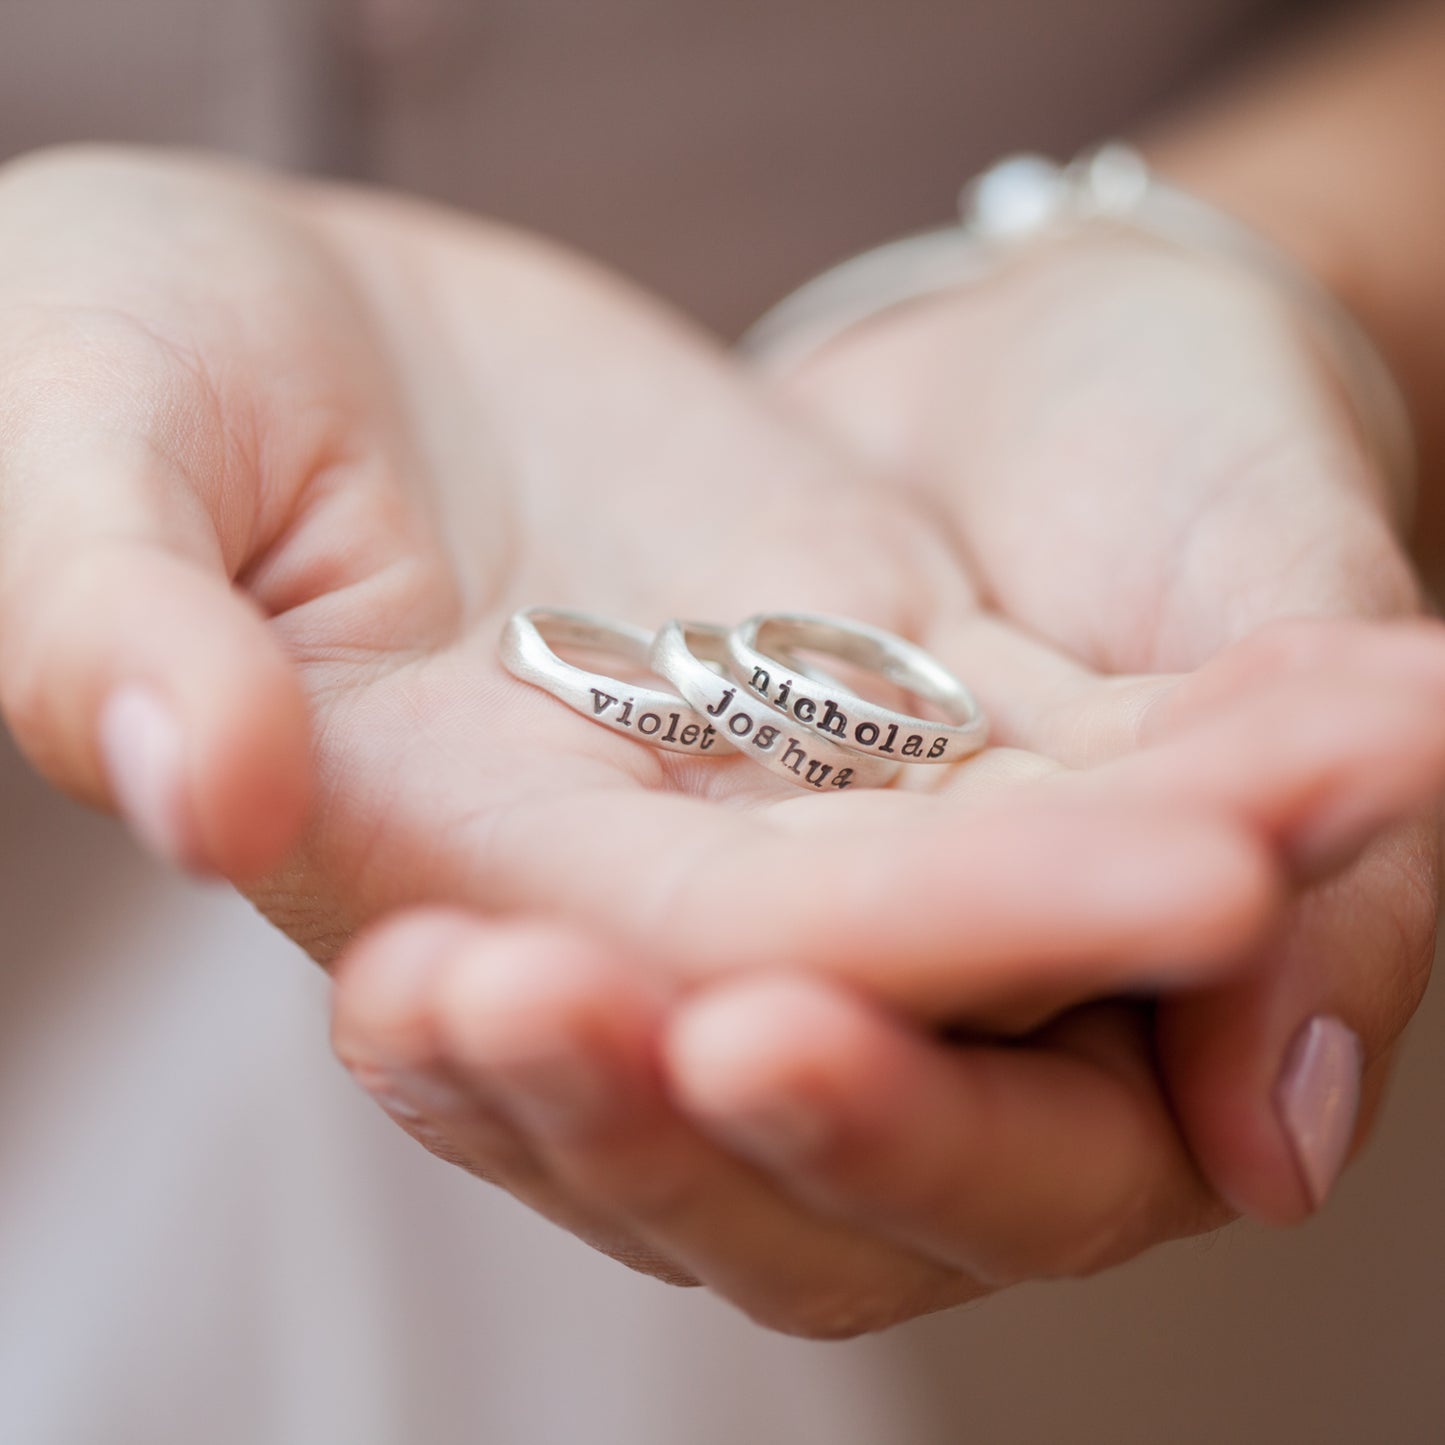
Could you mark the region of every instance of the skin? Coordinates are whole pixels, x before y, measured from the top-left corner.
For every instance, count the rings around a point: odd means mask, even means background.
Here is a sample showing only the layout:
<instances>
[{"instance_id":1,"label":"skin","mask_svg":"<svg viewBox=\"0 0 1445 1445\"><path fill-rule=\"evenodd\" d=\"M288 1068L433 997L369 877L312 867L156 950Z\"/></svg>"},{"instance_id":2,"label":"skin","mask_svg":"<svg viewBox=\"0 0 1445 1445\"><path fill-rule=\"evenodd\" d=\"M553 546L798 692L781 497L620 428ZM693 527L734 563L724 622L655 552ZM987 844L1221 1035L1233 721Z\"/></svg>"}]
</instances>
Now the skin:
<instances>
[{"instance_id":1,"label":"skin","mask_svg":"<svg viewBox=\"0 0 1445 1445\"><path fill-rule=\"evenodd\" d=\"M1415 509L1414 555L1439 594L1440 564L1445 555L1445 419L1437 402L1445 383L1445 355L1437 340L1445 320L1445 295L1439 283L1439 241L1445 222L1445 193L1431 182L1445 137L1445 107L1439 100L1439 78L1445 62L1445 5L1439 0L1403 0L1394 4L1345 6L1299 41L1243 68L1231 81L1156 124L1144 143L1158 168L1266 235L1346 304L1380 349L1411 407L1422 481Z\"/></svg>"},{"instance_id":2,"label":"skin","mask_svg":"<svg viewBox=\"0 0 1445 1445\"><path fill-rule=\"evenodd\" d=\"M1423 992L1433 947L1438 869L1434 810L1387 825L1380 786L1402 803L1428 777L1433 721L1422 711L1415 740L1384 742L1357 778L1360 812L1327 806L1332 835L1294 851L1291 888L1276 930L1229 978L1167 992L1151 1015L1131 1004L1090 1004L1032 1033L1026 1049L934 1043L863 999L796 976L727 981L681 1003L628 983L628 964L569 937L481 928L447 915L400 921L361 945L339 1000L337 1042L362 1069L417 1071L450 1087L406 1124L426 1143L511 1187L628 1261L705 1280L769 1324L817 1338L851 1334L1036 1276L1091 1273L1162 1239L1215 1226L1240 1211L1285 1224L1313 1209L1274 1104L1276 1082L1295 1032L1321 1012L1346 1020L1365 1042L1365 1121L1387 1077L1392 1046ZM1039 254L986 290L932 302L860 330L787 384L789 399L884 478L897 506L913 502L966 556L975 593L1052 646L1003 652L988 708L1004 737L1114 787L1149 773L1148 787L1176 788L1187 770L1204 796L1246 803L1272 787L1267 739L1287 737L1289 749L1363 745L1372 727L1359 704L1393 668L1378 626L1276 619L1406 616L1419 596L1396 526L1397 500L1371 469L1335 387L1294 315L1246 279L1106 237ZM699 1157L660 1104L663 1091L763 1180ZM829 1236L765 1211L766 1191L842 1233ZM975 627L967 650L972 678L996 656ZM409 967L430 980L401 1000L386 990ZM1137 673L1195 668L1180 686Z\"/></svg>"},{"instance_id":3,"label":"skin","mask_svg":"<svg viewBox=\"0 0 1445 1445\"><path fill-rule=\"evenodd\" d=\"M1421 606L1402 533L1402 501L1374 469L1329 371L1313 353L1304 321L1247 277L1118 236L1090 236L1032 257L993 287L902 313L848 339L793 384L807 409L940 515L967 548L988 601L1076 660L1099 670L1198 669L1174 703L1205 708L1222 699L1212 679L1258 687L1272 664L1230 645L1278 617L1406 616ZM1276 1123L1263 1108L1295 1030L1320 1010L1346 1017L1365 1040L1377 1086L1392 1042L1420 998L1432 958L1439 875L1437 816L1431 809L1380 834L1357 863L1297 898L1287 926L1234 981L1162 1005L1156 1025L1161 1064L1194 1154L1218 1190L1238 1208L1279 1223L1294 1217L1285 1173L1260 1166L1277 1151ZM1054 718L1018 718L1023 736L1069 762L1079 757L1080 738L1056 733ZM1336 646L1325 632L1301 646Z\"/></svg>"},{"instance_id":4,"label":"skin","mask_svg":"<svg viewBox=\"0 0 1445 1445\"><path fill-rule=\"evenodd\" d=\"M1251 633L1277 612L1400 614L1414 605L1409 575L1381 522L1369 604L1216 605L1190 654L1187 609L1147 581L1178 576L1178 527L1202 518L1226 558L1272 517L1239 504L1255 436L1170 504L1171 552L1145 516L1116 602L1119 558L1068 578L1057 558L1084 548L1002 543L952 508L963 457L946 424L970 375L961 363L934 413L896 418L869 372L889 351L837 355L788 397L740 374L713 344L614 281L538 242L384 197L271 181L192 159L83 151L32 158L0 177L0 704L23 749L57 786L104 807L118 800L96 741L97 715L118 686L142 682L177 719L184 745L172 855L230 878L337 976L336 1048L416 1137L641 1269L711 1286L769 1325L818 1337L857 1333L1039 1274L1084 1272L1226 1217L1225 1191L1263 1217L1298 1218L1310 1204L1268 1103L1282 1027L1325 1005L1366 1038L1373 1080L1418 992L1428 898L1381 881L1430 874L1424 835L1397 824L1445 779L1445 642L1432 624L1297 623ZM790 793L742 759L689 763L630 745L503 674L494 642L510 610L542 599L646 622L798 607L862 617L920 640L967 675L997 723L997 746L965 766L921 772L904 788L823 798ZM1349 446L1326 382L1293 337L1277 358L1290 439L1337 441L1356 469L1359 507L1322 520L1318 551L1381 510L1381 493ZM1343 957L1312 996L1290 962L1320 897L1393 921L1407 968ZM1040 528L1079 439L1056 431L1055 452L1019 469ZM1030 1032L1023 1047L938 1042L937 1024ZM1294 980L1293 1018L1263 1005L1231 1023L1230 989L1278 999L1277 977ZM1129 415L1146 457L1194 452L1166 415L1152 441ZM1060 569L1045 598L1081 630L1050 632L1032 573ZM1158 1041L1143 1009L1094 999L1163 991ZM1267 594L1273 574L1263 550L1235 581ZM938 450L889 454L894 420ZM856 386L879 393L878 410L849 418ZM1294 525L1298 472L1275 500ZM1116 403L1143 373L1119 370ZM1232 1050L1247 1084L1221 1077Z\"/></svg>"}]
</instances>

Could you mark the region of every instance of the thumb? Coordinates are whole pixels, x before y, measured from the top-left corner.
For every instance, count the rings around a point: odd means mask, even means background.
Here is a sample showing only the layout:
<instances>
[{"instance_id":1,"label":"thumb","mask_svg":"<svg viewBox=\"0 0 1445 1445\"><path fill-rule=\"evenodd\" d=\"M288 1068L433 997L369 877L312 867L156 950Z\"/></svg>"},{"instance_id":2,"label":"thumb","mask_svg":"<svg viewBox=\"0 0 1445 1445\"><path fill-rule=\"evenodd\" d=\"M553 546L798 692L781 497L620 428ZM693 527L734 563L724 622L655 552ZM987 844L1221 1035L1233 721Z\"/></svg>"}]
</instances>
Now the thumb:
<instances>
[{"instance_id":1,"label":"thumb","mask_svg":"<svg viewBox=\"0 0 1445 1445\"><path fill-rule=\"evenodd\" d=\"M42 424L0 449L0 712L31 763L56 786L81 800L119 812L145 844L173 863L242 880L276 863L302 824L309 784L308 720L300 680L253 603L232 585L208 511L181 470L146 449L117 447L103 435L52 445L55 428Z\"/></svg>"},{"instance_id":2,"label":"thumb","mask_svg":"<svg viewBox=\"0 0 1445 1445\"><path fill-rule=\"evenodd\" d=\"M1271 625L1157 696L1145 730L1154 743L1116 764L1110 786L1117 797L1137 788L1163 806L1227 804L1251 817L1283 850L1301 888L1277 936L1244 970L1213 986L1166 994L1158 1006L1158 1061L1184 1135L1215 1190L1238 1210L1273 1224L1296 1221L1324 1203L1383 1088L1393 1046L1420 1000L1432 961L1439 892L1437 801L1445 787L1445 739L1438 722L1445 704L1445 630L1436 622L1291 621Z\"/></svg>"},{"instance_id":3,"label":"thumb","mask_svg":"<svg viewBox=\"0 0 1445 1445\"><path fill-rule=\"evenodd\" d=\"M1247 724L1228 746L1238 757L1269 730L1270 694L1314 698L1302 724L1283 728L1294 756L1318 781L1290 797L1267 825L1283 837L1305 888L1276 939L1249 969L1212 988L1165 997L1159 1007L1159 1059L1183 1132L1215 1190L1237 1209L1269 1223L1292 1223L1321 1206L1357 1144L1383 1089L1394 1045L1422 997L1433 957L1439 893L1439 830L1435 802L1445 785L1445 747L1438 721L1445 694L1445 641L1438 623L1293 622L1276 624L1187 679L1161 699L1154 722L1160 731L1226 729L1232 710Z\"/></svg>"},{"instance_id":4,"label":"thumb","mask_svg":"<svg viewBox=\"0 0 1445 1445\"><path fill-rule=\"evenodd\" d=\"M1201 1168L1221 1196L1238 1210L1268 1223L1293 1223L1322 1205L1365 1131L1386 1082L1395 1043L1423 994L1432 962L1435 928L1436 823L1432 815L1400 826L1375 841L1352 869L1300 901L1293 925L1256 968L1209 991L1162 1000L1158 1020L1161 1063L1182 1129Z\"/></svg>"}]
</instances>

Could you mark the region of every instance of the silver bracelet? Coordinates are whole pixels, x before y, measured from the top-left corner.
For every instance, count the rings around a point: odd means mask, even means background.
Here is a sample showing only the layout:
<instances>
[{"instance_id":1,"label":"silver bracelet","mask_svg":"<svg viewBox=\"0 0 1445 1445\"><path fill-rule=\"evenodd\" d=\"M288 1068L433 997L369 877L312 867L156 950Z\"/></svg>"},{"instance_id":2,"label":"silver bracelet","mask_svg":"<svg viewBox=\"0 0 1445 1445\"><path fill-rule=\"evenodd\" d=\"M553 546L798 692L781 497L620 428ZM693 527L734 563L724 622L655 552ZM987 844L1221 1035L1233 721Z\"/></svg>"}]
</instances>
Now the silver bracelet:
<instances>
[{"instance_id":1,"label":"silver bracelet","mask_svg":"<svg viewBox=\"0 0 1445 1445\"><path fill-rule=\"evenodd\" d=\"M1405 397L1380 352L1353 315L1318 280L1251 228L1189 193L1159 180L1136 149L1111 142L1062 167L1039 156L1021 155L1002 160L963 189L957 223L886 244L840 264L803 285L766 313L740 340L740 351L768 372L788 372L846 331L888 310L945 290L986 281L1024 245L1059 237L1101 220L1186 250L1224 259L1260 275L1300 308L1340 378L1367 443L1395 498L1401 527L1407 526L1415 505L1416 444Z\"/></svg>"}]
</instances>

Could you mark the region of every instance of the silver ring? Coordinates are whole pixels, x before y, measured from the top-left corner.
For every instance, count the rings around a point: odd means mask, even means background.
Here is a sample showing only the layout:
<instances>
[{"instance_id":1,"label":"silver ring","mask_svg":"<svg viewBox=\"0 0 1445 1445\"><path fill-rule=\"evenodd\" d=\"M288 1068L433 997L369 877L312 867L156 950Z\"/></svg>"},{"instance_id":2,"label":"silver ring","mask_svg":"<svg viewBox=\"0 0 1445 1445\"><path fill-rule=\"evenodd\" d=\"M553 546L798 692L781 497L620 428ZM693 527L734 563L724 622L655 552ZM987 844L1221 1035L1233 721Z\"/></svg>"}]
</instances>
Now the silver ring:
<instances>
[{"instance_id":1,"label":"silver ring","mask_svg":"<svg viewBox=\"0 0 1445 1445\"><path fill-rule=\"evenodd\" d=\"M750 693L812 732L859 753L914 763L949 764L984 748L988 734L988 722L968 688L924 649L887 631L847 620L804 614L763 614L750 619L729 633L727 647L734 674ZM800 648L838 658L876 674L938 707L950 721L942 723L900 713L833 684L820 686L820 674L803 669L793 654Z\"/></svg>"},{"instance_id":2,"label":"silver ring","mask_svg":"<svg viewBox=\"0 0 1445 1445\"><path fill-rule=\"evenodd\" d=\"M768 704L755 702L741 686L716 673L708 663L728 663L728 630L700 623L671 621L659 630L652 646L652 669L673 684L691 706L710 719L742 754L794 784L813 791L826 792L857 786L883 786L898 773L899 764L864 757L808 730L789 726Z\"/></svg>"},{"instance_id":3,"label":"silver ring","mask_svg":"<svg viewBox=\"0 0 1445 1445\"><path fill-rule=\"evenodd\" d=\"M665 750L710 756L735 751L713 720L700 715L674 694L627 683L571 665L557 656L549 642L615 653L629 662L649 668L653 637L646 630L585 613L534 606L517 612L508 621L501 637L500 654L504 666L516 677L551 694L588 719L637 741Z\"/></svg>"}]
</instances>

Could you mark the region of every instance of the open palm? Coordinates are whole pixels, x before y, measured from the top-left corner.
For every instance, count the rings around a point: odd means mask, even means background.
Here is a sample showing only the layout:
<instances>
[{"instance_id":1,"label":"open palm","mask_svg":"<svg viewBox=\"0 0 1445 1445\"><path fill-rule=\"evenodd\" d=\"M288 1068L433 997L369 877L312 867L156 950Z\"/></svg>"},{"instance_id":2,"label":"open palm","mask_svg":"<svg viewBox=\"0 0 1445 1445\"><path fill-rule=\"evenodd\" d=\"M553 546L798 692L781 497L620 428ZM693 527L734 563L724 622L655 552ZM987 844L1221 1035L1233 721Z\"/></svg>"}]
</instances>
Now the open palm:
<instances>
[{"instance_id":1,"label":"open palm","mask_svg":"<svg viewBox=\"0 0 1445 1445\"><path fill-rule=\"evenodd\" d=\"M827 429L938 511L992 605L1059 649L1046 709L1017 693L1016 735L1066 761L1098 751L1097 709L1113 704L1090 674L1197 668L1261 625L1279 617L1391 617L1420 612L1422 601L1401 536L1409 504L1375 467L1302 315L1248 274L1102 227L1027 255L988 286L942 296L852 334L792 383ZM1395 1041L1422 994L1432 957L1438 889L1437 822L1432 810L1380 836L1354 868L1300 898L1287 925L1236 982L1165 1006L1158 1021L1159 1056L1196 1154L1233 1203L1268 1219L1294 1219L1328 1183L1296 1174L1275 1105L1276 1080L1296 1032L1320 1012L1345 1019L1366 1045L1368 1102L1377 1098ZM1305 629L1293 637L1329 673L1337 635ZM1378 817L1338 818L1341 834L1358 842ZM1322 718L1333 713L1347 684L1342 676L1319 697ZM1413 766L1412 757L1381 755L1381 775ZM1259 670L1290 664L1290 643Z\"/></svg>"},{"instance_id":2,"label":"open palm","mask_svg":"<svg viewBox=\"0 0 1445 1445\"><path fill-rule=\"evenodd\" d=\"M1139 984L1200 983L1262 943L1324 817L1399 810L1401 789L1381 795L1367 768L1383 751L1424 748L1417 718L1442 685L1437 639L1397 637L1376 690L1312 749L1293 744L1290 725L1317 710L1319 680L1249 689L1250 653L1203 680L1207 710L1178 695L1157 715L1159 744L1139 750L1140 723L1171 680L1108 682L1085 741L1018 718L1027 699L1049 712L1057 651L978 605L971 569L924 505L879 485L666 313L537 242L378 197L273 182L192 163L80 154L14 168L0 197L6 459L0 574L6 714L35 762L79 795L124 804L144 833L178 859L236 876L273 920L327 961L365 924L416 903L546 919L553 933L502 926L527 964L506 1007L501 963L430 973L407 951L463 927L454 914L399 921L350 969L348 1056L363 1072L402 1043L452 1077L418 1134L620 1253L708 1280L774 1322L824 1331L930 1308L1047 1258L1082 1266L1212 1216L1158 1092L1095 1058L1096 1037L1027 1057L979 1052L1018 1092L1019 1130L993 1127L1000 1186L974 1222L975 1258L833 1221L695 1134L643 1077L625 1115L635 1148L538 1141L498 1078L497 1047L526 1074L526 1028L502 1026L531 986L600 1010L622 1072L640 1067L680 986L740 972L819 974L930 1018L1044 1020L1070 1003ZM922 640L973 681L1009 745L885 793L792 794L744 759L687 761L629 744L512 680L495 659L500 624L515 607L543 600L647 623L796 607L860 617ZM893 1077L941 1100L959 1091L930 1046L870 1015L860 1048L898 1050ZM144 787L115 774L107 701L139 687L151 720ZM1061 1215L1039 1152L1071 1137L1109 1162ZM1129 1204L1146 1176L1168 1200L1168 1225ZM758 1280L768 1252L793 1260L803 1281ZM184 744L170 773L155 719L158 709ZM380 957L405 985L379 1004ZM891 1144L912 1159L934 1157L899 1129ZM532 1013L563 1029L578 1020L561 1007ZM998 1239L1037 1214L1036 1240ZM484 1081L458 1091L469 1049Z\"/></svg>"}]
</instances>

